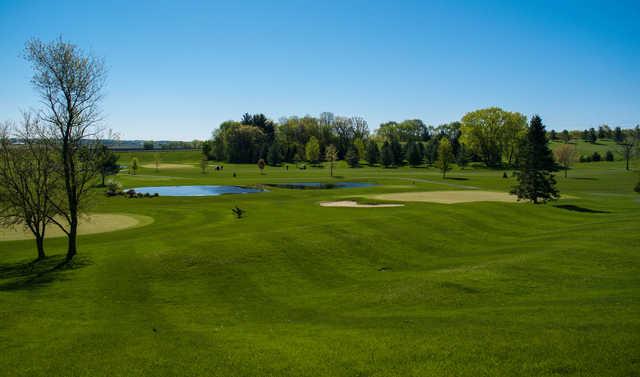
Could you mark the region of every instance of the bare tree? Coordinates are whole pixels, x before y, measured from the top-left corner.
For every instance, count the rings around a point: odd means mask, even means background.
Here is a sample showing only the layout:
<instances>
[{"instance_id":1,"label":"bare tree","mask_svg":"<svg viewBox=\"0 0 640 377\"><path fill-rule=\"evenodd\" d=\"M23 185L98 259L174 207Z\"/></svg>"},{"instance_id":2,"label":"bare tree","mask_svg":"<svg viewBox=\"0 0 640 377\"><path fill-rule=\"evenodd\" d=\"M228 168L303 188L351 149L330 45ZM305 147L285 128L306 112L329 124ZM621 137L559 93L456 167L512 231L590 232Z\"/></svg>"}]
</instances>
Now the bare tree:
<instances>
[{"instance_id":1,"label":"bare tree","mask_svg":"<svg viewBox=\"0 0 640 377\"><path fill-rule=\"evenodd\" d=\"M43 143L39 136L41 132L40 125L37 118L29 113L24 113L22 124L19 129L14 129L10 123L6 123L0 130L0 224L7 226L22 226L31 231L36 241L38 259L45 259L44 240L46 230L56 212L54 201L60 200L62 195L56 172L56 161L52 150L47 143Z\"/></svg>"},{"instance_id":2,"label":"bare tree","mask_svg":"<svg viewBox=\"0 0 640 377\"><path fill-rule=\"evenodd\" d=\"M79 215L82 211L92 183L98 174L96 165L97 143L94 139L98 136L97 124L101 120L99 105L102 98L102 90L105 78L104 62L86 54L75 45L59 40L47 44L35 39L26 43L25 57L32 65L34 72L32 82L46 108L40 116L49 125L46 136L50 144L59 154L61 175L66 194L66 202L55 207L65 222L56 222L68 237L67 262L77 254L77 234Z\"/></svg>"},{"instance_id":3,"label":"bare tree","mask_svg":"<svg viewBox=\"0 0 640 377\"><path fill-rule=\"evenodd\" d=\"M567 144L563 144L555 150L555 157L558 162L563 166L564 170L564 175L567 179L567 172L570 167L577 158L577 151L574 145Z\"/></svg>"},{"instance_id":4,"label":"bare tree","mask_svg":"<svg viewBox=\"0 0 640 377\"><path fill-rule=\"evenodd\" d=\"M337 150L334 145L331 145L326 148L325 156L325 160L330 163L330 176L333 177L333 172L335 163L338 159L338 154Z\"/></svg>"},{"instance_id":5,"label":"bare tree","mask_svg":"<svg viewBox=\"0 0 640 377\"><path fill-rule=\"evenodd\" d=\"M634 146L636 142L633 137L627 137L624 142L620 143L619 144L622 149L622 153L624 158L626 162L626 169L628 172L629 168L629 162L632 157L633 157L634 151Z\"/></svg>"}]
</instances>

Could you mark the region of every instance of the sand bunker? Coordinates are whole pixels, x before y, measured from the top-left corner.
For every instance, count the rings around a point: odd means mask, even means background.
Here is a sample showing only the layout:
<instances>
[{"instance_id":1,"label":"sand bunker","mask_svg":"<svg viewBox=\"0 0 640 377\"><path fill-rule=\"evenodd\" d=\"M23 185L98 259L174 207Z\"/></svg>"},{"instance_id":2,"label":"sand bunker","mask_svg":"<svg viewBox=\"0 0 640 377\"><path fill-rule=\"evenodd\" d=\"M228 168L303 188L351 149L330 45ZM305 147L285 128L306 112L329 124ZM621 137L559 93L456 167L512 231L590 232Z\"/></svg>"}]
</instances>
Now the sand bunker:
<instances>
[{"instance_id":1,"label":"sand bunker","mask_svg":"<svg viewBox=\"0 0 640 377\"><path fill-rule=\"evenodd\" d=\"M375 208L396 207L401 207L405 205L401 204L360 204L354 201L334 201L332 202L321 202L319 206L328 207L337 207L360 208Z\"/></svg>"},{"instance_id":2,"label":"sand bunker","mask_svg":"<svg viewBox=\"0 0 640 377\"><path fill-rule=\"evenodd\" d=\"M81 235L109 232L147 225L153 222L153 218L147 216L128 214L92 214L88 216L83 216L80 221L78 232ZM29 231L19 226L10 228L4 227L0 227L0 241L4 241L33 239L33 234ZM66 235L54 224L47 225L46 238L62 237Z\"/></svg>"},{"instance_id":3,"label":"sand bunker","mask_svg":"<svg viewBox=\"0 0 640 377\"><path fill-rule=\"evenodd\" d=\"M162 163L158 164L158 169L188 169L195 168L195 166L194 165L186 164L179 164L165 163ZM146 164L140 165L144 168L152 169L156 169L156 167L155 163L150 163L152 164Z\"/></svg>"},{"instance_id":4,"label":"sand bunker","mask_svg":"<svg viewBox=\"0 0 640 377\"><path fill-rule=\"evenodd\" d=\"M440 191L418 192L414 192L394 193L369 196L374 199L395 201L418 202L428 202L450 204L470 202L478 202L487 201L517 203L517 196L502 192L497 192L474 190L465 190L461 191Z\"/></svg>"}]
</instances>

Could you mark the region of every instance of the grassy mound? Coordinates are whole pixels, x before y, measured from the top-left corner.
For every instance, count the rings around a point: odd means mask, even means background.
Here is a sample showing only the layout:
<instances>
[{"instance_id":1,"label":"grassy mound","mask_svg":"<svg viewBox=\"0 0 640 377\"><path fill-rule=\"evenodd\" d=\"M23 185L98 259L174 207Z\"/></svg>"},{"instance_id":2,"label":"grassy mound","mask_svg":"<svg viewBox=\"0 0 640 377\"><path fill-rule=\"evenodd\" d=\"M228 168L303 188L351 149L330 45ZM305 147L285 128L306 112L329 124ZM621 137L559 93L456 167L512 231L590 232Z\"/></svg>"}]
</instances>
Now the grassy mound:
<instances>
[{"instance_id":1,"label":"grassy mound","mask_svg":"<svg viewBox=\"0 0 640 377\"><path fill-rule=\"evenodd\" d=\"M147 225L153 222L153 218L146 216L133 214L113 213L96 213L82 217L78 229L79 235L83 235L110 232ZM21 227L0 227L0 241L24 240L33 238L32 233L28 230ZM66 235L56 225L50 224L47 229L46 238L62 237Z\"/></svg>"}]
</instances>

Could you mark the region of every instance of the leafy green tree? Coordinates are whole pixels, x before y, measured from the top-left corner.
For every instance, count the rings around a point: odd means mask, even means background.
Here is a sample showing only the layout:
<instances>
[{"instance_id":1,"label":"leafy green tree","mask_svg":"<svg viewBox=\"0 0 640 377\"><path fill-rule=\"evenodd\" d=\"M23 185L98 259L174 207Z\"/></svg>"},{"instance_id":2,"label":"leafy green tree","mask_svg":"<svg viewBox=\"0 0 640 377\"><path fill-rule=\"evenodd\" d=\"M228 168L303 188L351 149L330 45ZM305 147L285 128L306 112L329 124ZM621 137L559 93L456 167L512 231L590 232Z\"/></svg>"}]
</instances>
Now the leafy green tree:
<instances>
[{"instance_id":1,"label":"leafy green tree","mask_svg":"<svg viewBox=\"0 0 640 377\"><path fill-rule=\"evenodd\" d=\"M438 159L436 163L437 167L442 171L444 180L446 177L446 172L451 169L450 165L454 158L453 149L451 143L448 138L443 138L440 142L438 148Z\"/></svg>"},{"instance_id":2,"label":"leafy green tree","mask_svg":"<svg viewBox=\"0 0 640 377\"><path fill-rule=\"evenodd\" d=\"M470 158L466 147L464 144L460 144L457 155L456 156L456 162L458 166L462 169L464 169L468 163Z\"/></svg>"},{"instance_id":3,"label":"leafy green tree","mask_svg":"<svg viewBox=\"0 0 640 377\"><path fill-rule=\"evenodd\" d=\"M98 168L101 178L101 186L105 187L105 181L107 176L116 175L119 171L119 166L118 162L119 156L107 147L104 145L99 145L99 150L97 162Z\"/></svg>"},{"instance_id":4,"label":"leafy green tree","mask_svg":"<svg viewBox=\"0 0 640 377\"><path fill-rule=\"evenodd\" d=\"M407 148L407 159L408 163L412 166L418 166L422 164L423 156L418 145L418 143L414 142L409 142Z\"/></svg>"},{"instance_id":5,"label":"leafy green tree","mask_svg":"<svg viewBox=\"0 0 640 377\"><path fill-rule=\"evenodd\" d=\"M248 125L235 124L226 130L224 138L226 145L227 161L234 163L255 163L260 157L260 152L262 148L265 136L263 132L260 128L254 126Z\"/></svg>"},{"instance_id":6,"label":"leafy green tree","mask_svg":"<svg viewBox=\"0 0 640 377\"><path fill-rule=\"evenodd\" d=\"M564 143L568 143L571 139L571 136L568 130L566 130L566 129L562 131L560 135L560 141L561 139Z\"/></svg>"},{"instance_id":7,"label":"leafy green tree","mask_svg":"<svg viewBox=\"0 0 640 377\"><path fill-rule=\"evenodd\" d=\"M349 166L353 168L359 166L359 162L360 158L357 148L353 145L347 152L345 158Z\"/></svg>"},{"instance_id":8,"label":"leafy green tree","mask_svg":"<svg viewBox=\"0 0 640 377\"><path fill-rule=\"evenodd\" d=\"M320 144L317 138L313 136L311 136L305 147L305 152L307 161L308 161L312 164L317 164L320 159Z\"/></svg>"},{"instance_id":9,"label":"leafy green tree","mask_svg":"<svg viewBox=\"0 0 640 377\"><path fill-rule=\"evenodd\" d=\"M501 164L504 156L510 164L517 152L517 148L520 140L526 129L526 117L520 113L504 111L501 108L493 107L492 108L482 109L465 114L462 120L461 133L462 131L461 141L471 148L474 153L481 158L484 163L490 167L495 167Z\"/></svg>"},{"instance_id":10,"label":"leafy green tree","mask_svg":"<svg viewBox=\"0 0 640 377\"><path fill-rule=\"evenodd\" d=\"M143 144L143 149L146 150L153 150L154 148L154 141L144 141Z\"/></svg>"},{"instance_id":11,"label":"leafy green tree","mask_svg":"<svg viewBox=\"0 0 640 377\"><path fill-rule=\"evenodd\" d=\"M521 144L519 151L519 172L517 176L518 181L518 185L512 189L511 193L518 196L518 200L526 199L535 204L541 202L558 199L559 195L558 191L555 187L556 182L552 172L554 169L554 161L552 153L548 146L548 142L546 135L545 128L540 117L535 114L531 120L527 133Z\"/></svg>"},{"instance_id":12,"label":"leafy green tree","mask_svg":"<svg viewBox=\"0 0 640 377\"><path fill-rule=\"evenodd\" d=\"M269 148L267 156L267 160L270 166L275 166L279 165L282 161L282 152L280 144L276 141L273 142Z\"/></svg>"},{"instance_id":13,"label":"leafy green tree","mask_svg":"<svg viewBox=\"0 0 640 377\"><path fill-rule=\"evenodd\" d=\"M201 148L203 155L205 155L207 158L211 158L212 152L213 152L212 143L211 141L206 141L202 143L202 147Z\"/></svg>"},{"instance_id":14,"label":"leafy green tree","mask_svg":"<svg viewBox=\"0 0 640 377\"><path fill-rule=\"evenodd\" d=\"M380 150L379 150L377 142L373 140L369 140L368 144L367 142L366 159L367 163L371 166L375 165L380 159Z\"/></svg>"},{"instance_id":15,"label":"leafy green tree","mask_svg":"<svg viewBox=\"0 0 640 377\"><path fill-rule=\"evenodd\" d=\"M334 145L330 145L326 148L325 153L325 160L329 163L330 167L330 176L333 177L333 172L335 164L338 159L338 152L335 146Z\"/></svg>"},{"instance_id":16,"label":"leafy green tree","mask_svg":"<svg viewBox=\"0 0 640 377\"><path fill-rule=\"evenodd\" d=\"M384 167L389 167L393 165L394 163L394 154L391 145L388 141L385 141L381 149L381 162Z\"/></svg>"},{"instance_id":17,"label":"leafy green tree","mask_svg":"<svg viewBox=\"0 0 640 377\"><path fill-rule=\"evenodd\" d=\"M365 156L366 150L365 144L362 139L358 138L357 137L354 141L353 146L356 150L358 154L361 158Z\"/></svg>"},{"instance_id":18,"label":"leafy green tree","mask_svg":"<svg viewBox=\"0 0 640 377\"><path fill-rule=\"evenodd\" d=\"M133 157L130 163L130 172L132 175L136 175L136 173L139 167L139 163L138 158L134 157Z\"/></svg>"}]
</instances>

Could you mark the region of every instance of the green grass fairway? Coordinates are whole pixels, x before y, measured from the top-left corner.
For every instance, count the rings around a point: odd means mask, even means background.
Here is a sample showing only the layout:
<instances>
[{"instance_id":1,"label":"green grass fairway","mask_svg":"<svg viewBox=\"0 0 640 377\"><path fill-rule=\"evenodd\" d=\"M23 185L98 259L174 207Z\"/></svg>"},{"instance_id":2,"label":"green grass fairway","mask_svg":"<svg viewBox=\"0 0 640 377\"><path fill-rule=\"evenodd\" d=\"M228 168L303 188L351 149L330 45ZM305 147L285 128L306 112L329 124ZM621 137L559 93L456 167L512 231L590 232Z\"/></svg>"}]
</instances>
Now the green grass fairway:
<instances>
[{"instance_id":1,"label":"green grass fairway","mask_svg":"<svg viewBox=\"0 0 640 377\"><path fill-rule=\"evenodd\" d=\"M0 241L0 376L372 376L640 376L640 196L632 191L640 172L625 172L623 161L576 164L566 179L557 173L559 190L570 197L547 205L495 202L446 204L408 201L405 206L379 209L321 207L320 202L356 200L367 204L374 195L404 192L476 190L506 192L516 182L499 171L480 168L455 169L445 181L435 168L348 168L341 163L331 179L327 168L267 167L263 176L255 165L224 165L224 170L200 174L198 152L162 152L160 170L156 173L152 153L136 153L142 166L135 177L124 173L116 178L126 187L205 184L249 185L292 182L372 181L377 187L321 190L268 189L265 193L211 197L106 198L98 188L90 210L95 213L128 213L153 218L151 225L79 237L79 254L72 269L51 270L66 252L64 237L45 241L50 259L30 265L36 254L32 240ZM247 211L245 218L236 219L230 210L236 205ZM120 161L126 165L133 155L127 152Z\"/></svg>"}]
</instances>

